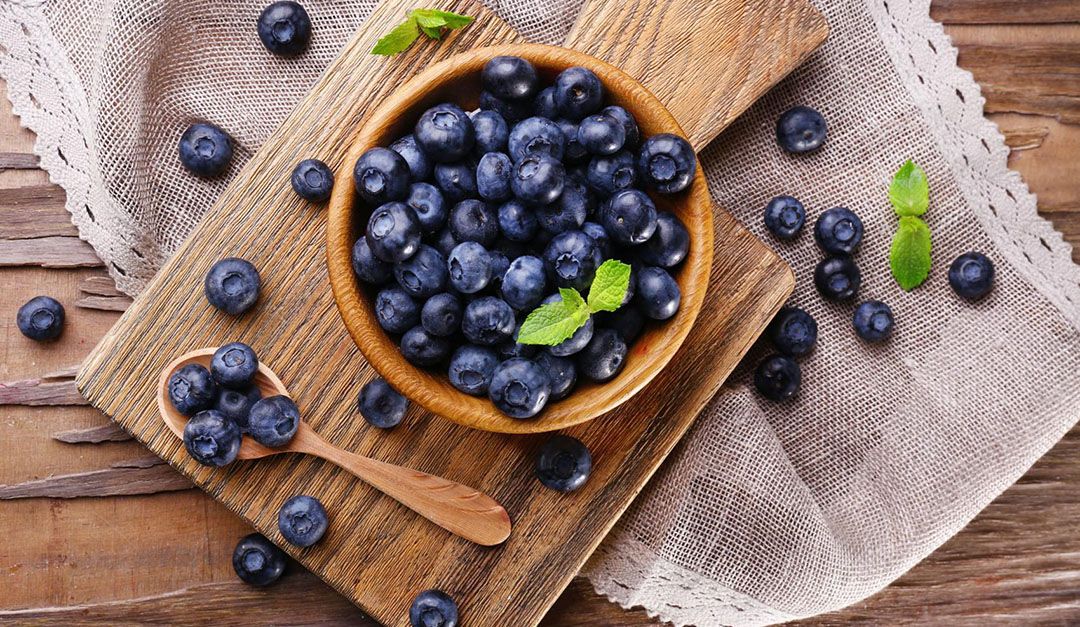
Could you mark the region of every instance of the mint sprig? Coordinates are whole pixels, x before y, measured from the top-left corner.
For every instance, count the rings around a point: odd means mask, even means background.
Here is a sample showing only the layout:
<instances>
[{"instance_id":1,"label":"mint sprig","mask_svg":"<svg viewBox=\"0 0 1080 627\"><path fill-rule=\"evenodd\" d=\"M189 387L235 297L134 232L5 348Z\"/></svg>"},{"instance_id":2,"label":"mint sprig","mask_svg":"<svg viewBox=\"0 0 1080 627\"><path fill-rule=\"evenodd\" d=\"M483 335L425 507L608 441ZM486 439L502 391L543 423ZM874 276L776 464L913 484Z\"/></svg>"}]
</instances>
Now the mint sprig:
<instances>
[{"instance_id":1,"label":"mint sprig","mask_svg":"<svg viewBox=\"0 0 1080 627\"><path fill-rule=\"evenodd\" d=\"M409 13L406 21L398 25L378 41L372 50L372 54L388 56L396 54L405 50L418 38L421 32L432 39L440 39L444 28L450 30L463 28L473 21L473 17L456 14L451 12L433 9L414 9Z\"/></svg>"},{"instance_id":2,"label":"mint sprig","mask_svg":"<svg viewBox=\"0 0 1080 627\"><path fill-rule=\"evenodd\" d=\"M929 188L926 175L922 168L909 159L905 162L894 176L889 188L889 197L895 212L900 218L898 231L894 237L890 251L889 261L892 274L902 288L909 291L923 282L928 275L931 265L931 239L929 227L919 216L925 214L929 204Z\"/></svg>"},{"instance_id":3,"label":"mint sprig","mask_svg":"<svg viewBox=\"0 0 1080 627\"><path fill-rule=\"evenodd\" d=\"M896 213L901 216L921 216L927 211L929 200L929 189L926 175L922 168L909 159L899 170L895 175L889 187L889 198L894 207Z\"/></svg>"},{"instance_id":4,"label":"mint sprig","mask_svg":"<svg viewBox=\"0 0 1080 627\"><path fill-rule=\"evenodd\" d=\"M604 311L614 311L621 306L628 290L631 269L629 265L610 258L597 269L586 301L577 290L570 288L560 288L561 300L537 308L527 316L520 329L517 342L522 344L554 346L571 337L575 331L586 323L592 314Z\"/></svg>"}]
</instances>

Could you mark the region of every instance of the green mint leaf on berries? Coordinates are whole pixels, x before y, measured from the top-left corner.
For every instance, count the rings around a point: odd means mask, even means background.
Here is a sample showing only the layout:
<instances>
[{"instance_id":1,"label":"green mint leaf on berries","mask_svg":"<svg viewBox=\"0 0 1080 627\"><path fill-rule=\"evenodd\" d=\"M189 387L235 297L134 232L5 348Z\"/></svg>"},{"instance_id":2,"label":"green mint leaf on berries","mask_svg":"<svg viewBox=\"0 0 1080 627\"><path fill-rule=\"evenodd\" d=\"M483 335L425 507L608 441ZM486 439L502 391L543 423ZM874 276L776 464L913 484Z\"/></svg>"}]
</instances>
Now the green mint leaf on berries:
<instances>
[{"instance_id":1,"label":"green mint leaf on berries","mask_svg":"<svg viewBox=\"0 0 1080 627\"><path fill-rule=\"evenodd\" d=\"M909 159L896 173L889 187L889 197L896 213L900 216L921 216L926 212L929 202L929 189L926 175L922 168Z\"/></svg>"},{"instance_id":2,"label":"green mint leaf on berries","mask_svg":"<svg viewBox=\"0 0 1080 627\"><path fill-rule=\"evenodd\" d=\"M899 229L892 242L889 260L892 274L902 288L909 291L923 282L928 275L931 265L931 242L930 231L926 223L918 217L905 215L900 218Z\"/></svg>"},{"instance_id":3,"label":"green mint leaf on berries","mask_svg":"<svg viewBox=\"0 0 1080 627\"><path fill-rule=\"evenodd\" d=\"M591 312L614 311L621 306L628 289L631 270L629 265L613 259L608 259L597 270L588 295L588 305Z\"/></svg>"},{"instance_id":4,"label":"green mint leaf on berries","mask_svg":"<svg viewBox=\"0 0 1080 627\"><path fill-rule=\"evenodd\" d=\"M603 311L614 311L620 307L628 290L631 266L616 260L607 260L597 270L586 301L577 290L570 288L560 288L561 301L540 306L528 315L519 331L518 342L522 344L554 346L569 338L586 323L592 314Z\"/></svg>"},{"instance_id":5,"label":"green mint leaf on berries","mask_svg":"<svg viewBox=\"0 0 1080 627\"><path fill-rule=\"evenodd\" d=\"M435 39L441 38L443 28L452 29L462 28L472 22L475 18L444 11L429 9L415 9L410 12L406 21L398 25L378 41L372 50L372 54L387 56L399 53L407 49L419 36L421 31L430 38Z\"/></svg>"}]
</instances>

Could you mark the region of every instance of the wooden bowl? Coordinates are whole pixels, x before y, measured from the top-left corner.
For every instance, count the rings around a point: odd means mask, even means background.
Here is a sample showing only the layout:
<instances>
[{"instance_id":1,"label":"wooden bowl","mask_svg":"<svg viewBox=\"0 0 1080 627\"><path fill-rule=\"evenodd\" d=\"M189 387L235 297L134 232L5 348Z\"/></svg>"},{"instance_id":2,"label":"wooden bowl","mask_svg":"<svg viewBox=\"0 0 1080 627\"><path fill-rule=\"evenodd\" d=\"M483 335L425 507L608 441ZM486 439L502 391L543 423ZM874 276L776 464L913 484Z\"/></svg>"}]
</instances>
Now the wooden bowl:
<instances>
[{"instance_id":1,"label":"wooden bowl","mask_svg":"<svg viewBox=\"0 0 1080 627\"><path fill-rule=\"evenodd\" d=\"M713 246L712 204L700 164L689 189L677 195L650 194L659 209L674 212L690 231L690 249L686 260L672 272L681 289L681 305L674 318L650 325L631 347L623 371L609 383L597 384L581 380L570 397L550 404L535 418L521 420L508 417L497 410L487 397L473 397L452 387L444 371L420 369L406 361L392 338L378 325L373 307L376 290L360 283L351 268L351 247L363 234L372 208L358 202L352 181L352 169L358 157L369 148L388 145L396 138L410 133L421 112L443 101L455 102L468 111L477 107L482 69L488 60L498 55L516 55L527 59L535 66L544 84L550 84L559 72L570 66L584 66L597 74L606 88L606 103L621 105L635 116L644 137L664 132L684 135L676 120L650 92L623 71L596 58L564 48L529 44L515 44L471 50L431 66L401 86L370 113L338 174L329 206L327 244L329 275L336 302L345 325L369 363L398 391L427 410L465 426L501 433L530 433L557 430L593 419L627 401L665 367L687 336L702 306L711 270Z\"/></svg>"}]
</instances>

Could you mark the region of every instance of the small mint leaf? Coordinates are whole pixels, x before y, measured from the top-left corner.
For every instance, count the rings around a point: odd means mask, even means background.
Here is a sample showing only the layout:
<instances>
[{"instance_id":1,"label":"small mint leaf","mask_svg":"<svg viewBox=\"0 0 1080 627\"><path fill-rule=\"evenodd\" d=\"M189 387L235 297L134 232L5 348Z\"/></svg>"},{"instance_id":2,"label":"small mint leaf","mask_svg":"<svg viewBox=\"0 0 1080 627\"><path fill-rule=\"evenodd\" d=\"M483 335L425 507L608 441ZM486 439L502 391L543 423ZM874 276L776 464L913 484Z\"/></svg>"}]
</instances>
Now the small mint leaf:
<instances>
[{"instance_id":1,"label":"small mint leaf","mask_svg":"<svg viewBox=\"0 0 1080 627\"><path fill-rule=\"evenodd\" d=\"M602 311L615 311L621 306L628 290L631 271L631 266L614 259L608 259L597 270L588 295L588 304L590 311L594 313Z\"/></svg>"},{"instance_id":2,"label":"small mint leaf","mask_svg":"<svg viewBox=\"0 0 1080 627\"><path fill-rule=\"evenodd\" d=\"M896 213L901 216L921 216L926 212L929 202L929 191L927 177L922 168L909 159L896 173L889 187L889 197Z\"/></svg>"},{"instance_id":3,"label":"small mint leaf","mask_svg":"<svg viewBox=\"0 0 1080 627\"><path fill-rule=\"evenodd\" d=\"M445 26L451 29L457 29L462 28L474 21L475 17L457 14L452 12L433 9L417 9L412 11L410 15L415 15L418 19L422 17L427 20L440 20L439 26Z\"/></svg>"},{"instance_id":4,"label":"small mint leaf","mask_svg":"<svg viewBox=\"0 0 1080 627\"><path fill-rule=\"evenodd\" d=\"M559 289L562 302L572 309L577 309L584 308L586 305L585 301L576 289L563 287Z\"/></svg>"},{"instance_id":5,"label":"small mint leaf","mask_svg":"<svg viewBox=\"0 0 1080 627\"><path fill-rule=\"evenodd\" d=\"M442 34L441 29L437 27L433 27L425 26L421 23L420 28L423 32L427 36L432 39L440 39Z\"/></svg>"},{"instance_id":6,"label":"small mint leaf","mask_svg":"<svg viewBox=\"0 0 1080 627\"><path fill-rule=\"evenodd\" d=\"M928 226L922 219L912 216L901 216L898 229L892 243L889 260L892 274L902 288L909 291L923 282L928 275L931 265L931 235Z\"/></svg>"},{"instance_id":7,"label":"small mint leaf","mask_svg":"<svg viewBox=\"0 0 1080 627\"><path fill-rule=\"evenodd\" d=\"M447 25L445 18L430 15L429 10L414 10L410 13L410 17L415 18L420 26L437 29Z\"/></svg>"},{"instance_id":8,"label":"small mint leaf","mask_svg":"<svg viewBox=\"0 0 1080 627\"><path fill-rule=\"evenodd\" d=\"M575 290L567 290L577 299L567 299L564 292L564 300L540 306L528 315L520 328L517 341L521 344L554 346L572 336L575 331L587 322L590 314L584 301Z\"/></svg>"},{"instance_id":9,"label":"small mint leaf","mask_svg":"<svg viewBox=\"0 0 1080 627\"><path fill-rule=\"evenodd\" d=\"M371 52L373 54L387 56L393 55L401 52L407 49L419 36L417 21L414 17L410 18L390 31L389 33L377 41Z\"/></svg>"}]
</instances>

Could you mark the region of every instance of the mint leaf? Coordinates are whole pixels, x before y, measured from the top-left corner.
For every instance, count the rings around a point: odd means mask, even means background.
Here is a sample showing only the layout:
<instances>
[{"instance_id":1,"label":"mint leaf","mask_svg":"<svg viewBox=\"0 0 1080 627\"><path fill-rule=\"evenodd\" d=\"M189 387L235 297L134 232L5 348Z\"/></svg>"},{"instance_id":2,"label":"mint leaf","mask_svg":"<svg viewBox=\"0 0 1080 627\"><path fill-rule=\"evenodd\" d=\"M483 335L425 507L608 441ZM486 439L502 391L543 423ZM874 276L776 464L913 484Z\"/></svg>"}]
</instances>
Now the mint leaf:
<instances>
[{"instance_id":1,"label":"mint leaf","mask_svg":"<svg viewBox=\"0 0 1080 627\"><path fill-rule=\"evenodd\" d=\"M575 331L588 321L590 314L585 302L575 290L564 288L559 291L563 296L562 300L539 307L529 314L519 330L518 343L524 344L553 346L572 336Z\"/></svg>"},{"instance_id":2,"label":"mint leaf","mask_svg":"<svg viewBox=\"0 0 1080 627\"><path fill-rule=\"evenodd\" d=\"M433 27L425 26L421 23L420 28L429 38L434 39L441 39L442 30L438 27Z\"/></svg>"},{"instance_id":3,"label":"mint leaf","mask_svg":"<svg viewBox=\"0 0 1080 627\"><path fill-rule=\"evenodd\" d=\"M572 309L576 310L586 307L586 303L577 290L572 288L560 288L559 291L563 303Z\"/></svg>"},{"instance_id":4,"label":"mint leaf","mask_svg":"<svg viewBox=\"0 0 1080 627\"><path fill-rule=\"evenodd\" d=\"M419 36L421 31L431 39L440 39L443 27L454 29L462 28L472 22L475 18L446 11L430 9L415 9L410 12L406 21L396 27L378 41L372 50L372 54L389 56L406 50Z\"/></svg>"},{"instance_id":5,"label":"mint leaf","mask_svg":"<svg viewBox=\"0 0 1080 627\"><path fill-rule=\"evenodd\" d=\"M416 16L422 25L425 24L425 20L429 20L428 25L432 26L436 26L435 21L439 21L438 26L445 26L451 29L457 29L465 27L475 19L474 17L462 15L446 11L431 9L415 9L409 15Z\"/></svg>"},{"instance_id":6,"label":"mint leaf","mask_svg":"<svg viewBox=\"0 0 1080 627\"><path fill-rule=\"evenodd\" d=\"M608 259L597 270L588 295L588 307L593 313L603 311L614 311L621 306L629 286L631 266L614 259Z\"/></svg>"},{"instance_id":7,"label":"mint leaf","mask_svg":"<svg viewBox=\"0 0 1080 627\"><path fill-rule=\"evenodd\" d=\"M372 54L388 56L396 54L405 50L419 37L419 32L416 19L411 17L390 31L387 35L378 40L371 52Z\"/></svg>"},{"instance_id":8,"label":"mint leaf","mask_svg":"<svg viewBox=\"0 0 1080 627\"><path fill-rule=\"evenodd\" d=\"M929 191L927 177L922 168L909 159L896 173L889 187L889 197L896 213L901 216L921 216L926 212L929 202Z\"/></svg>"},{"instance_id":9,"label":"mint leaf","mask_svg":"<svg viewBox=\"0 0 1080 627\"><path fill-rule=\"evenodd\" d=\"M900 218L898 231L894 237L891 248L889 261L892 274L902 288L909 291L923 282L928 275L931 265L931 242L930 231L926 223L918 217L905 215Z\"/></svg>"}]
</instances>

